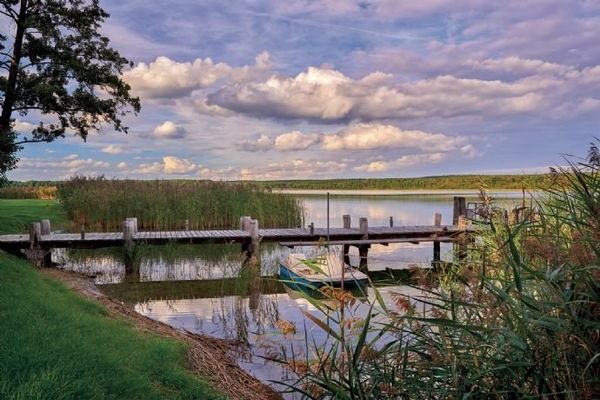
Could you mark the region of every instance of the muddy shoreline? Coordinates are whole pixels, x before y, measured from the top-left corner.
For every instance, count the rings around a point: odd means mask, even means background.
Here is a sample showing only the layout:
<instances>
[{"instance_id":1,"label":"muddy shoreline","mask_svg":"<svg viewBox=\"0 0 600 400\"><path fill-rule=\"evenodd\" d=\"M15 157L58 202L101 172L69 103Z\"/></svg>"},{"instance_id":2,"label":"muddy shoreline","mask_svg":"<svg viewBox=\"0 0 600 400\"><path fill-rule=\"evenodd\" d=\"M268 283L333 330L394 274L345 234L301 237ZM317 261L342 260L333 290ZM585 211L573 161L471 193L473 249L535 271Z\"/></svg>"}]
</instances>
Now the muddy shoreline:
<instances>
[{"instance_id":1,"label":"muddy shoreline","mask_svg":"<svg viewBox=\"0 0 600 400\"><path fill-rule=\"evenodd\" d=\"M188 367L192 372L206 380L218 391L233 399L258 400L277 400L282 399L281 395L271 388L239 367L233 355L237 347L235 342L220 339L176 329L164 323L145 317L123 303L105 295L98 289L89 276L73 272L68 272L55 269L42 269L43 273L47 276L63 283L83 297L101 304L106 308L109 317L123 318L130 322L141 332L153 334L178 340L186 343L188 349L187 353Z\"/></svg>"}]
</instances>

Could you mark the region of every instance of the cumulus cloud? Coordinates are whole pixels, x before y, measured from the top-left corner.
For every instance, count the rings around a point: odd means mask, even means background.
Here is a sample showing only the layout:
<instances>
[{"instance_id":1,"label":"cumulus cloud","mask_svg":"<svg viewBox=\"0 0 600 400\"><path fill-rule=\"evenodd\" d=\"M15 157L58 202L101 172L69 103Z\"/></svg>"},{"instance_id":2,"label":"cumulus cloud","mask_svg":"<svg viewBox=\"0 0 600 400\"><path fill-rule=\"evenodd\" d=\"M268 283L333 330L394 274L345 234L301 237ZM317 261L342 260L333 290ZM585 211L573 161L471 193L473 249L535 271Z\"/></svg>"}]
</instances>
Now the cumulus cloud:
<instances>
[{"instance_id":1,"label":"cumulus cloud","mask_svg":"<svg viewBox=\"0 0 600 400\"><path fill-rule=\"evenodd\" d=\"M376 123L356 123L334 134L324 136L322 146L324 150L368 150L388 148L413 148L428 152L443 151L449 151L455 149L466 141L466 137L458 137L450 136L439 133L429 133L417 130L403 130L395 126Z\"/></svg>"},{"instance_id":2,"label":"cumulus cloud","mask_svg":"<svg viewBox=\"0 0 600 400\"><path fill-rule=\"evenodd\" d=\"M597 73L593 67L570 72L550 63L546 69L555 73L550 76L541 75L529 76L513 81L488 80L464 78L448 75L443 75L428 79L398 84L391 83L391 76L376 72L359 79L352 79L338 71L312 67L294 77L274 76L265 81L228 85L208 96L207 105L216 105L233 111L257 116L284 119L300 119L323 122L340 122L348 120L405 119L475 115L500 116L528 112L547 111L570 97L577 97L587 81L593 79ZM501 68L491 63L483 64L491 68ZM502 68L508 68L513 60ZM524 64L524 68L532 68Z\"/></svg>"},{"instance_id":3,"label":"cumulus cloud","mask_svg":"<svg viewBox=\"0 0 600 400\"><path fill-rule=\"evenodd\" d=\"M102 148L101 151L108 154L121 154L125 152L124 148L120 146L112 144Z\"/></svg>"},{"instance_id":4,"label":"cumulus cloud","mask_svg":"<svg viewBox=\"0 0 600 400\"><path fill-rule=\"evenodd\" d=\"M322 137L323 136L317 133L305 134L299 131L294 131L282 134L276 137L274 146L277 150L281 151L285 151L304 150L320 142Z\"/></svg>"},{"instance_id":5,"label":"cumulus cloud","mask_svg":"<svg viewBox=\"0 0 600 400\"><path fill-rule=\"evenodd\" d=\"M169 174L187 174L196 171L198 168L198 166L189 160L185 159L181 159L173 156L163 156L164 169L164 173Z\"/></svg>"},{"instance_id":6,"label":"cumulus cloud","mask_svg":"<svg viewBox=\"0 0 600 400\"><path fill-rule=\"evenodd\" d=\"M128 168L128 164L125 162L120 162L117 164L117 168L120 170L124 170Z\"/></svg>"},{"instance_id":7,"label":"cumulus cloud","mask_svg":"<svg viewBox=\"0 0 600 400\"><path fill-rule=\"evenodd\" d=\"M255 65L236 68L222 62L216 63L210 58L198 58L190 62L178 62L164 56L159 56L151 64L140 63L123 74L125 81L130 84L135 93L146 98L172 98L188 96L195 90L204 89L224 80L239 82L250 79L255 79L264 74L270 67L270 57L266 51L257 55Z\"/></svg>"},{"instance_id":8,"label":"cumulus cloud","mask_svg":"<svg viewBox=\"0 0 600 400\"><path fill-rule=\"evenodd\" d=\"M238 147L241 150L249 152L255 152L266 151L272 148L273 144L272 139L266 135L261 134L257 140L251 141L247 140L240 143Z\"/></svg>"},{"instance_id":9,"label":"cumulus cloud","mask_svg":"<svg viewBox=\"0 0 600 400\"><path fill-rule=\"evenodd\" d=\"M37 158L32 158L22 157L18 164L19 172L26 176L32 176L35 180L35 176L46 175L50 170L54 176L63 179L76 174L93 175L107 171L112 165L105 161L88 158L79 158L79 154L72 154L59 159Z\"/></svg>"},{"instance_id":10,"label":"cumulus cloud","mask_svg":"<svg viewBox=\"0 0 600 400\"><path fill-rule=\"evenodd\" d=\"M398 168L422 164L438 163L445 159L446 155L443 153L434 153L430 154L416 154L406 155L396 159L388 161L384 160L378 160L363 164L354 168L355 171L374 173L379 173Z\"/></svg>"},{"instance_id":11,"label":"cumulus cloud","mask_svg":"<svg viewBox=\"0 0 600 400\"><path fill-rule=\"evenodd\" d=\"M153 132L155 137L167 139L179 139L184 137L187 132L185 128L170 121L166 121L155 128Z\"/></svg>"}]
</instances>

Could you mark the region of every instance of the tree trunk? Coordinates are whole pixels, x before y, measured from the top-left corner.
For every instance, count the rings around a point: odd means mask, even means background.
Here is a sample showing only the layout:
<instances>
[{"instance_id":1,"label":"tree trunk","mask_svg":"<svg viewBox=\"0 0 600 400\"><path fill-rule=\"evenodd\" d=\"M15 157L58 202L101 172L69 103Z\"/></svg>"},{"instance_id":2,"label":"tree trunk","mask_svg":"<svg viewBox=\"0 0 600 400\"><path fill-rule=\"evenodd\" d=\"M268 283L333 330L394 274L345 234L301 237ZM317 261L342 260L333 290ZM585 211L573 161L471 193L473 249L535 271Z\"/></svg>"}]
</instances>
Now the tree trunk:
<instances>
[{"instance_id":1,"label":"tree trunk","mask_svg":"<svg viewBox=\"0 0 600 400\"><path fill-rule=\"evenodd\" d=\"M0 135L3 137L7 136L10 131L10 123L13 107L17 97L17 80L19 71L19 67L22 56L22 51L24 35L26 28L27 11L28 5L28 0L21 0L19 13L16 22L17 28L13 45L13 53L4 97L3 101L2 112L0 116Z\"/></svg>"}]
</instances>

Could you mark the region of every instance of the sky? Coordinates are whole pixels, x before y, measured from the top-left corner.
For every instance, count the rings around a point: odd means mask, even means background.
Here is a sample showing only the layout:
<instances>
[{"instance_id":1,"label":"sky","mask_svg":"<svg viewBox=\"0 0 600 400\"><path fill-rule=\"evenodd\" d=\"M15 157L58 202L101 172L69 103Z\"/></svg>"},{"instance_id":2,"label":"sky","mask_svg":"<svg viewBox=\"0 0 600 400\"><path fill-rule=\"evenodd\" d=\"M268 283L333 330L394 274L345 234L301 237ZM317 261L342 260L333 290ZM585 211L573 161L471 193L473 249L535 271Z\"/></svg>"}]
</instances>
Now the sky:
<instances>
[{"instance_id":1,"label":"sky","mask_svg":"<svg viewBox=\"0 0 600 400\"><path fill-rule=\"evenodd\" d=\"M519 173L546 172L549 166L563 164L565 155L585 155L590 142L600 135L600 0L379 0L304 0L190 1L105 0L100 3L110 15L101 29L113 46L134 63L122 76L142 102L142 112L125 117L128 135L107 129L91 133L86 142L72 135L50 144L29 144L21 153L18 168L7 176L14 180L64 179L73 175L104 175L109 178L153 179L158 178L232 179L375 178L480 173ZM24 132L39 120L31 116L17 116L16 130Z\"/></svg>"}]
</instances>

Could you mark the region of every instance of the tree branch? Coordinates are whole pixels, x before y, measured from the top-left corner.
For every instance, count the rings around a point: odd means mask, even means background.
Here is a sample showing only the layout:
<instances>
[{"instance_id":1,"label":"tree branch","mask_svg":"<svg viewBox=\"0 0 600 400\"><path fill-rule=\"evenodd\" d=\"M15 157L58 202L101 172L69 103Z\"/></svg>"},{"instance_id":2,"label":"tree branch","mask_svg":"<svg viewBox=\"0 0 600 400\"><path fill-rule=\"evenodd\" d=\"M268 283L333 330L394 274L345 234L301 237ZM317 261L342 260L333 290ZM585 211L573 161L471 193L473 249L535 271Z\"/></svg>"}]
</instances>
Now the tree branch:
<instances>
[{"instance_id":1,"label":"tree branch","mask_svg":"<svg viewBox=\"0 0 600 400\"><path fill-rule=\"evenodd\" d=\"M16 24L17 20L17 15L15 14L14 13L12 9L9 8L5 9L10 11L4 11L0 10L0 14L1 14L12 19Z\"/></svg>"},{"instance_id":2,"label":"tree branch","mask_svg":"<svg viewBox=\"0 0 600 400\"><path fill-rule=\"evenodd\" d=\"M46 142L48 143L52 141L52 139L24 139L26 140L16 142L13 144L18 145L30 143L37 143Z\"/></svg>"}]
</instances>

